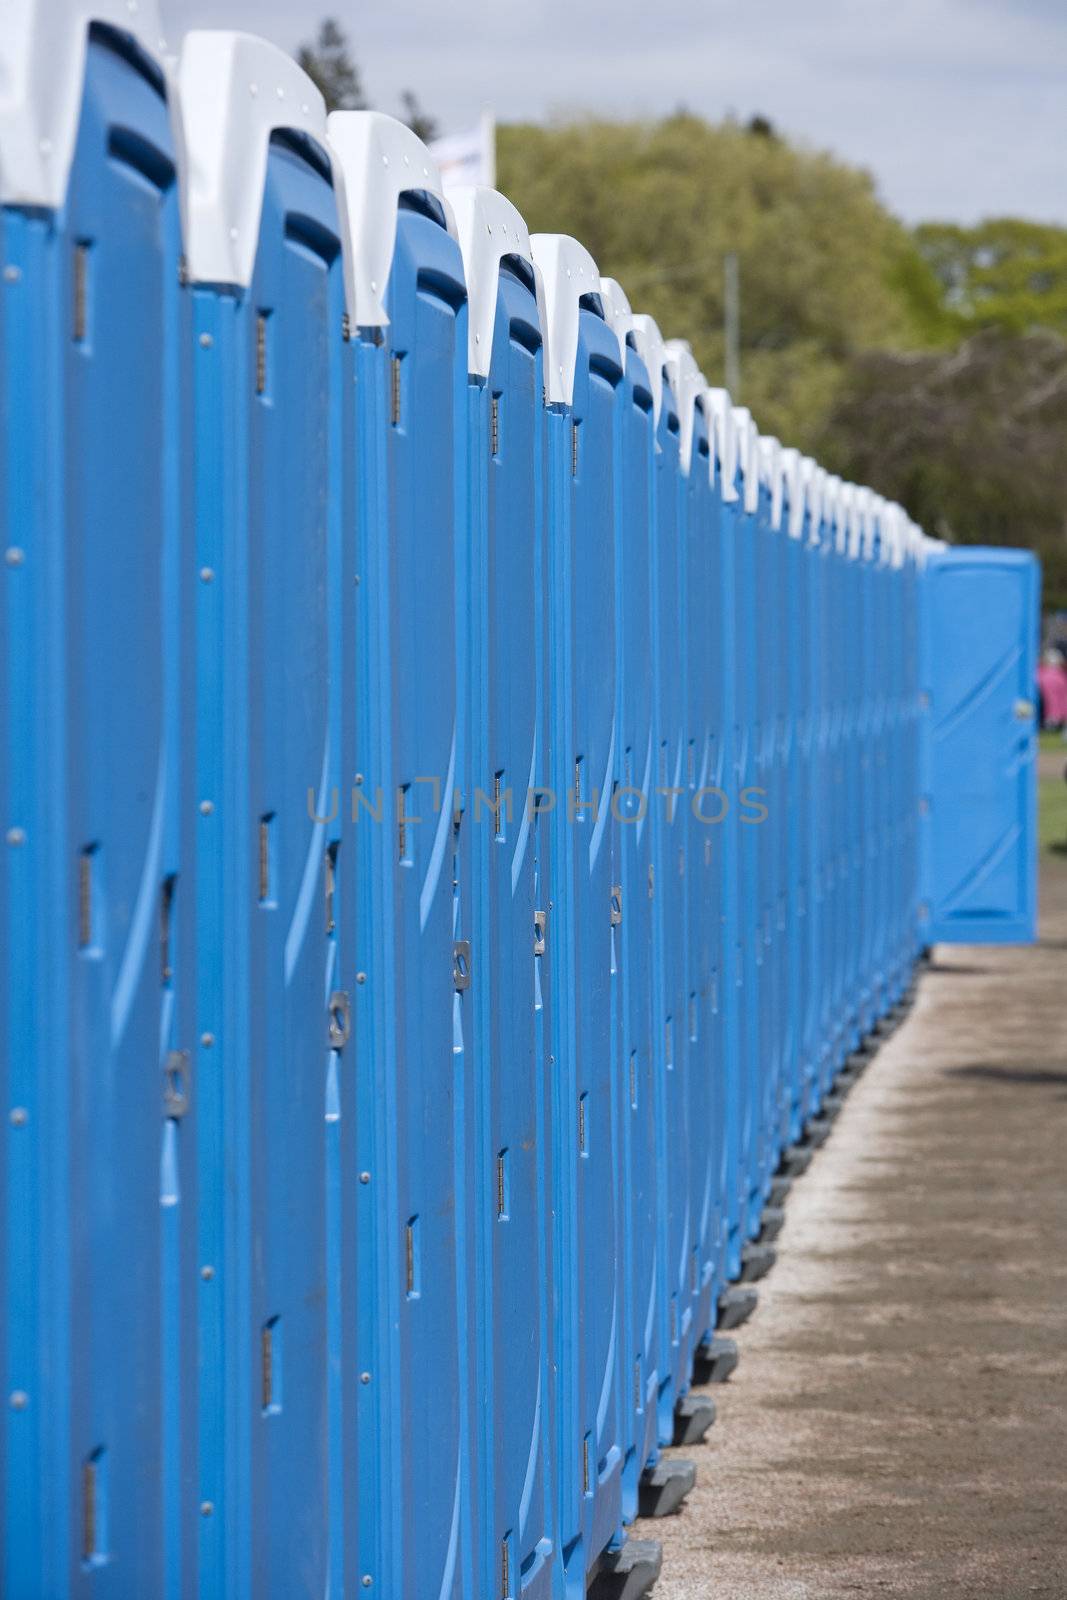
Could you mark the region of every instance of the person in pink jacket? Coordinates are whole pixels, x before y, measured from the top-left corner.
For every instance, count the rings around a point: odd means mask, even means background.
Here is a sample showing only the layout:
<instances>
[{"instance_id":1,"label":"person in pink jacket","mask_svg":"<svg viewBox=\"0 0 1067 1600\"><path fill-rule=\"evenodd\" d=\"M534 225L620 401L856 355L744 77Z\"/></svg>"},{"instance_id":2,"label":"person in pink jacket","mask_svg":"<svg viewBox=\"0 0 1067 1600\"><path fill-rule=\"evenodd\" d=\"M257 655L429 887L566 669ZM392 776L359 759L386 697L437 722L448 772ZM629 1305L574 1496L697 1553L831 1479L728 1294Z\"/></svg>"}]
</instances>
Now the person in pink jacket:
<instances>
[{"instance_id":1,"label":"person in pink jacket","mask_svg":"<svg viewBox=\"0 0 1067 1600\"><path fill-rule=\"evenodd\" d=\"M1064 655L1058 650L1053 648L1045 651L1037 673L1038 686L1041 702L1041 722L1043 727L1054 730L1067 728L1067 668L1064 664Z\"/></svg>"}]
</instances>

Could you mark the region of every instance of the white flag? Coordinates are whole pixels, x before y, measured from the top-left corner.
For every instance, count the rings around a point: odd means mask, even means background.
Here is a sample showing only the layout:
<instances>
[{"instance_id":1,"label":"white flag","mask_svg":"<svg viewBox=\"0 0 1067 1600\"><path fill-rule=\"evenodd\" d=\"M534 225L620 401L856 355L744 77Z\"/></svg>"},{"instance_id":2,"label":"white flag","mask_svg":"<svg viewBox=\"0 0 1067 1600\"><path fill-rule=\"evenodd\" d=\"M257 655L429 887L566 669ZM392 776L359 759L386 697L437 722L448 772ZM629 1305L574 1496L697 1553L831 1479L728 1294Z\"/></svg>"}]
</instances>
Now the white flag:
<instances>
[{"instance_id":1,"label":"white flag","mask_svg":"<svg viewBox=\"0 0 1067 1600\"><path fill-rule=\"evenodd\" d=\"M442 137L432 142L429 147L439 169L445 190L462 185L478 185L495 188L496 161L495 156L495 119L492 113L485 112L475 127L464 132Z\"/></svg>"}]
</instances>

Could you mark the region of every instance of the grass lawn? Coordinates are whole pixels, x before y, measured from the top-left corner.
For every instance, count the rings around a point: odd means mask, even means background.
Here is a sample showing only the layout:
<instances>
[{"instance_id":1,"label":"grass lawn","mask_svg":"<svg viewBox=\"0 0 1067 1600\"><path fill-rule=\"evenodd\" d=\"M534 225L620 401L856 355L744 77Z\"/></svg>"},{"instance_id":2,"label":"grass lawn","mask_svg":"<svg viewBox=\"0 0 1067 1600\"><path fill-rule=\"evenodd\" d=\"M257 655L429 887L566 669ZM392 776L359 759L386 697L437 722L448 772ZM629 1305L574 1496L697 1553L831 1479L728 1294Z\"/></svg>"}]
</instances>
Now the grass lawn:
<instances>
[{"instance_id":1,"label":"grass lawn","mask_svg":"<svg viewBox=\"0 0 1067 1600\"><path fill-rule=\"evenodd\" d=\"M1040 750L1045 759L1042 763L1045 775L1039 775L1038 788L1039 828L1039 848L1041 853L1067 865L1067 786L1062 773L1067 765L1067 743L1059 733L1045 733L1040 736Z\"/></svg>"}]
</instances>

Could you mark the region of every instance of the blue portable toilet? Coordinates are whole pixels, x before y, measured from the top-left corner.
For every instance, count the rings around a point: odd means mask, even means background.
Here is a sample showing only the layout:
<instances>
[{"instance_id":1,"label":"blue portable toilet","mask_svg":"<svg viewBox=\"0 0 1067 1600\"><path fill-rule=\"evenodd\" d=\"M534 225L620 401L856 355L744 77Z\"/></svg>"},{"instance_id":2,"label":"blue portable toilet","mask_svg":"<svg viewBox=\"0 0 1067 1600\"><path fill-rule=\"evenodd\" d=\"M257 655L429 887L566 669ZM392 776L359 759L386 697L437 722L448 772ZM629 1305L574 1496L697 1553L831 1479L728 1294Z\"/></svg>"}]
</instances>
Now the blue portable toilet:
<instances>
[{"instance_id":1,"label":"blue portable toilet","mask_svg":"<svg viewBox=\"0 0 1067 1600\"><path fill-rule=\"evenodd\" d=\"M115 1561L132 1589L169 1595L194 1546L196 1513L185 1490L196 1447L183 1396L196 1363L191 1264L196 1224L195 1133L190 1119L188 911L172 892L183 863L178 840L180 642L171 592L180 543L175 467L180 430L173 362L180 242L175 163L156 10L100 5L25 4L6 17L0 40L0 357L5 595L0 626L0 788L6 857L1 889L0 1084L10 1118L0 1163L6 1401L0 1423L3 1481L0 1587L6 1594L66 1594L93 1584L115 1593Z\"/></svg>"},{"instance_id":2,"label":"blue portable toilet","mask_svg":"<svg viewBox=\"0 0 1067 1600\"><path fill-rule=\"evenodd\" d=\"M685 635L680 625L684 549L682 441L683 398L678 392L678 367L668 367L666 345L649 350L660 366L662 400L654 466L654 528L651 582L652 614L652 752L647 783L650 831L647 890L652 912L653 961L652 1046L655 1073L657 1158L657 1309L660 1345L659 1438L665 1440L671 1427L682 1363L680 1351L680 1314L672 1265L684 1234L684 1217L688 1207L688 1126L680 1100L685 1075L674 1073L678 1050L686 1046L675 1025L681 996L684 992L685 926L679 897L685 881L670 866L671 841L682 833L676 806L684 743L682 688L684 679Z\"/></svg>"},{"instance_id":3,"label":"blue portable toilet","mask_svg":"<svg viewBox=\"0 0 1067 1600\"><path fill-rule=\"evenodd\" d=\"M468 570L459 623L469 649L467 683L473 827L471 936L478 967L473 996L475 1228L471 1272L477 1277L473 1311L478 1364L473 1389L484 1398L472 1451L472 1490L483 1517L475 1560L475 1593L551 1595L555 1556L552 1457L554 1392L551 1188L550 975L555 931L548 909L548 820L538 799L547 762L544 431L544 354L529 236L519 212L498 192L480 187L450 190L468 290Z\"/></svg>"},{"instance_id":4,"label":"blue portable toilet","mask_svg":"<svg viewBox=\"0 0 1067 1600\"><path fill-rule=\"evenodd\" d=\"M880 682L884 672L886 605L877 548L878 501L869 489L859 488L854 497L855 558L847 575L859 591L861 626L856 631L855 648L860 662L857 702L849 707L846 722L846 813L848 830L847 919L846 956L843 983L846 1049L874 1026L878 1018L878 970L881 933L884 923L880 876L880 817L885 796L881 770L883 723Z\"/></svg>"},{"instance_id":5,"label":"blue portable toilet","mask_svg":"<svg viewBox=\"0 0 1067 1600\"><path fill-rule=\"evenodd\" d=\"M814 651L818 665L816 692L817 708L815 752L816 912L819 931L819 1007L816 1111L833 1076L831 1067L838 946L836 934L836 867L833 850L837 817L834 810L834 762L836 758L836 737L833 696L834 670L830 645L839 624L836 583L846 541L850 489L838 480L830 481L825 537L820 546L814 585L816 621Z\"/></svg>"},{"instance_id":6,"label":"blue portable toilet","mask_svg":"<svg viewBox=\"0 0 1067 1600\"><path fill-rule=\"evenodd\" d=\"M623 1248L620 1261L624 1309L620 1358L620 1393L624 1432L623 1513L628 1522L637 1515L639 1479L662 1442L658 1417L662 1369L661 1322L657 1300L658 1108L660 1097L655 1046L654 900L648 891L654 866L651 815L655 693L651 664L654 612L652 603L658 434L663 407L665 350L653 319L633 314L623 290L614 280L601 278L600 293L606 320L616 335L623 372L618 415L616 531L616 719L620 765L618 785L612 799L617 845L617 901L613 906L613 962L620 987L618 1068L621 1087L619 1120Z\"/></svg>"},{"instance_id":7,"label":"blue portable toilet","mask_svg":"<svg viewBox=\"0 0 1067 1600\"><path fill-rule=\"evenodd\" d=\"M804 825L807 816L802 728L805 720L806 603L805 586L807 571L804 537L806 532L808 479L799 452L788 448L781 452L783 540L779 573L782 586L782 651L780 663L779 776L776 801L779 836L781 888L779 907L783 1002L782 1051L783 1078L779 1133L782 1146L795 1142L802 1130L804 1092L802 1022L805 999L802 974L805 910L802 890Z\"/></svg>"},{"instance_id":8,"label":"blue portable toilet","mask_svg":"<svg viewBox=\"0 0 1067 1600\"><path fill-rule=\"evenodd\" d=\"M719 1236L715 1253L711 1326L696 1337L699 1344L712 1331L718 1297L739 1266L740 1240L736 1241L738 1264L730 1266L731 1230L737 1234L736 1177L738 1135L737 1030L737 851L739 798L734 786L735 734L735 618L727 599L733 596L735 553L733 539L737 505L737 447L731 399L724 389L708 386L702 396L708 430L711 507L712 568L708 606L711 620L710 659L714 740L708 780L717 802L717 811L701 799L698 807L702 823L713 817L711 852L716 882L718 937L712 996L718 1103L721 1126L719 1137L716 1211Z\"/></svg>"},{"instance_id":9,"label":"blue portable toilet","mask_svg":"<svg viewBox=\"0 0 1067 1600\"><path fill-rule=\"evenodd\" d=\"M785 1029L785 927L782 902L785 878L783 849L788 827L781 788L784 730L782 705L785 665L784 638L788 623L788 597L785 584L787 545L783 527L785 489L781 442L769 435L759 440L759 463L764 513L757 528L760 542L760 634L757 655L758 736L757 783L760 802L767 810L766 823L757 824L760 866L760 933L762 953L761 1016L766 1019L764 1059L764 1118L768 1148L764 1160L765 1177L775 1170L784 1144L783 1125L786 1119L784 1039Z\"/></svg>"},{"instance_id":10,"label":"blue portable toilet","mask_svg":"<svg viewBox=\"0 0 1067 1600\"><path fill-rule=\"evenodd\" d=\"M356 1237L369 1241L356 1314L357 1419L361 1454L354 1472L362 1553L355 1572L401 1597L470 1595L477 1534L470 1470L478 1426L471 1365L479 1188L467 1179L477 1152L473 997L483 977L472 935L471 869L474 816L469 747L468 310L462 257L434 163L410 129L378 113L337 112L328 123L343 205L348 332L353 356L355 412L346 446L353 473L354 550L344 589L352 609L342 670L355 708L345 747L346 771L354 774L352 849L342 862L341 883L355 901L353 1024L361 1070L354 1086L361 1185L353 1188Z\"/></svg>"},{"instance_id":11,"label":"blue portable toilet","mask_svg":"<svg viewBox=\"0 0 1067 1600\"><path fill-rule=\"evenodd\" d=\"M914 601L914 565L909 536L909 520L900 505L892 506L893 563L897 573L896 603L897 613L896 636L890 692L894 702L894 752L895 772L891 836L894 911L892 1001L898 1004L908 986L912 952L909 939L910 887L916 880L911 845L918 814L917 778L912 758L912 717L913 695L911 674L916 665L912 658L910 638Z\"/></svg>"},{"instance_id":12,"label":"blue portable toilet","mask_svg":"<svg viewBox=\"0 0 1067 1600\"><path fill-rule=\"evenodd\" d=\"M700 1211L697 1196L712 1134L711 1073L697 1068L694 929L690 917L692 847L696 845L696 823L689 808L696 765L694 701L689 678L699 678L707 638L700 614L704 586L701 562L709 532L710 483L706 460L699 456L698 443L708 437L701 409L706 383L686 342L673 339L667 343L665 368L677 405L679 422L678 541L673 572L661 565L659 647L660 773L653 833L656 852L656 894L662 904L664 1009L661 1047L664 1073L665 1167L661 1177L666 1201L667 1234L663 1281L668 1315L673 1393L676 1398L687 1385L692 1364L695 1308L700 1288Z\"/></svg>"},{"instance_id":13,"label":"blue portable toilet","mask_svg":"<svg viewBox=\"0 0 1067 1600\"><path fill-rule=\"evenodd\" d=\"M683 1022L688 1056L690 1236L688 1255L689 1330L683 1353L684 1375L691 1369L694 1351L713 1325L721 1271L722 1157L726 1118L726 1086L720 994L724 936L723 907L722 796L714 781L722 735L722 642L717 609L721 584L721 541L718 520L718 490L712 456L712 425L706 380L697 368L686 491L684 612L686 631L684 791L677 798L686 829L684 848L687 975ZM678 388L685 393L696 365L686 350L680 352Z\"/></svg>"},{"instance_id":14,"label":"blue portable toilet","mask_svg":"<svg viewBox=\"0 0 1067 1600\"><path fill-rule=\"evenodd\" d=\"M725 389L709 387L703 396L710 427L710 467L716 487L714 506L718 588L712 597L720 690L719 711L720 731L713 777L723 814L713 840L713 852L717 849L720 877L722 949L719 995L723 1081L723 1124L719 1176L720 1241L717 1291L740 1273L743 1216L741 1166L744 1107L743 1098L741 988L743 965L739 919L740 863L739 789L736 779L739 705L736 666L739 647L735 598L737 549L741 503L738 491L738 441L731 398Z\"/></svg>"},{"instance_id":15,"label":"blue portable toilet","mask_svg":"<svg viewBox=\"0 0 1067 1600\"><path fill-rule=\"evenodd\" d=\"M340 520L343 283L340 222L321 95L283 51L244 34L203 31L186 35L177 76L185 259L180 351L194 443L187 475L192 537L178 587L197 662L189 683L190 782L183 788L182 835L195 862L196 959L198 1144L202 1194L199 1228L197 1450L198 1550L202 1584L238 1594L313 1582L341 1587L346 1562L355 1560L351 1482L346 1495L343 1423L355 1404L355 1292L340 1195L356 1183L354 1065L343 897L339 885L342 530Z\"/></svg>"},{"instance_id":16,"label":"blue portable toilet","mask_svg":"<svg viewBox=\"0 0 1067 1600\"><path fill-rule=\"evenodd\" d=\"M735 679L735 754L734 787L737 797L738 966L739 976L739 1066L741 1089L740 1223L742 1244L757 1234L762 1207L766 1142L763 1065L767 1022L762 1013L762 932L759 908L760 884L759 830L752 804L757 783L759 603L758 522L761 511L758 432L748 409L734 408L740 493L734 547Z\"/></svg>"},{"instance_id":17,"label":"blue portable toilet","mask_svg":"<svg viewBox=\"0 0 1067 1600\"><path fill-rule=\"evenodd\" d=\"M796 935L799 952L799 998L797 1024L800 1085L797 1121L799 1130L815 1108L819 1043L820 977L818 898L818 841L817 748L819 716L818 621L820 554L825 532L829 475L809 458L803 458L800 469L804 511L799 534L796 595L797 625L795 667L799 698L795 743L798 873L796 896Z\"/></svg>"},{"instance_id":18,"label":"blue portable toilet","mask_svg":"<svg viewBox=\"0 0 1067 1600\"><path fill-rule=\"evenodd\" d=\"M587 1570L621 1530L623 1445L619 1367L625 1309L618 1267L622 1244L619 1156L619 982L612 958L615 947L617 828L610 804L620 770L616 702L615 443L622 370L619 343L603 315L596 264L583 246L563 235L534 235L532 245L539 281L546 364L548 507L548 784L552 792L550 905L555 970L568 975L553 991L551 1061L554 1095L554 1181L557 1263L558 1416L557 1451L558 1526L566 1596L583 1593Z\"/></svg>"},{"instance_id":19,"label":"blue portable toilet","mask_svg":"<svg viewBox=\"0 0 1067 1600\"><path fill-rule=\"evenodd\" d=\"M923 548L923 536L918 526L905 515L903 521L905 608L905 626L902 639L905 742L907 769L902 782L903 839L906 867L902 913L903 967L906 982L920 951L918 927L919 881L919 829L923 799L919 766L920 600L919 572Z\"/></svg>"},{"instance_id":20,"label":"blue portable toilet","mask_svg":"<svg viewBox=\"0 0 1067 1600\"><path fill-rule=\"evenodd\" d=\"M861 519L854 486L846 485L842 491L843 521L827 572L831 607L824 663L829 721L829 835L827 842L831 909L830 913L831 983L823 1087L827 1094L843 1055L851 1003L850 976L860 966L855 947L859 932L855 896L858 876L857 847L860 817L855 804L863 697L863 660L869 645L854 620L863 613L862 573L859 564L862 547Z\"/></svg>"},{"instance_id":21,"label":"blue portable toilet","mask_svg":"<svg viewBox=\"0 0 1067 1600\"><path fill-rule=\"evenodd\" d=\"M876 495L873 514L876 570L882 610L882 644L876 665L876 696L879 730L876 777L878 806L874 823L877 835L878 891L881 913L878 931L874 983L874 1002L878 1017L884 1017L893 1003L892 978L894 915L891 839L895 774L894 764L895 708L893 693L895 657L899 620L897 607L899 584L893 561L893 512L891 503Z\"/></svg>"}]
</instances>

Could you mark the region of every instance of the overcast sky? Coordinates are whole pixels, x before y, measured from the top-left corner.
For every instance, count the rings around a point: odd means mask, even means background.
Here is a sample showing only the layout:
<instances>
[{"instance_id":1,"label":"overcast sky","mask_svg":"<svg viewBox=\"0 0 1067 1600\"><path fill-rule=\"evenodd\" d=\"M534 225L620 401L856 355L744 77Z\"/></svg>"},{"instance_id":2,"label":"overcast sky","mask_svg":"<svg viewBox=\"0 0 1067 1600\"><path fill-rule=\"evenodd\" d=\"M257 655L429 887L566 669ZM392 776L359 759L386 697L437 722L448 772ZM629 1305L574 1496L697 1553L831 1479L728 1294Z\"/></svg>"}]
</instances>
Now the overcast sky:
<instances>
[{"instance_id":1,"label":"overcast sky","mask_svg":"<svg viewBox=\"0 0 1067 1600\"><path fill-rule=\"evenodd\" d=\"M621 117L656 117L682 105L708 116L765 114L791 136L872 170L885 201L908 220L1014 214L1067 224L1067 0L646 0L359 0L323 0L322 11L335 14L350 33L368 97L378 109L397 111L401 90L410 87L447 133L467 127L486 106L502 120L535 119L586 111ZM290 49L315 29L320 8L286 0L162 0L171 41L190 26L235 27L257 32Z\"/></svg>"}]
</instances>

